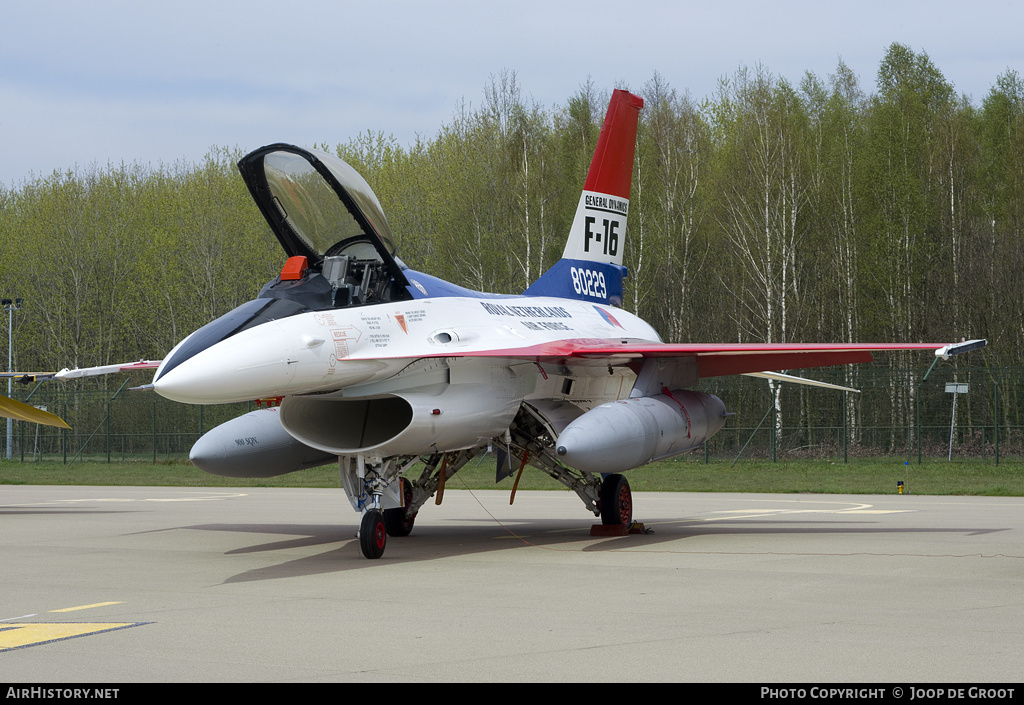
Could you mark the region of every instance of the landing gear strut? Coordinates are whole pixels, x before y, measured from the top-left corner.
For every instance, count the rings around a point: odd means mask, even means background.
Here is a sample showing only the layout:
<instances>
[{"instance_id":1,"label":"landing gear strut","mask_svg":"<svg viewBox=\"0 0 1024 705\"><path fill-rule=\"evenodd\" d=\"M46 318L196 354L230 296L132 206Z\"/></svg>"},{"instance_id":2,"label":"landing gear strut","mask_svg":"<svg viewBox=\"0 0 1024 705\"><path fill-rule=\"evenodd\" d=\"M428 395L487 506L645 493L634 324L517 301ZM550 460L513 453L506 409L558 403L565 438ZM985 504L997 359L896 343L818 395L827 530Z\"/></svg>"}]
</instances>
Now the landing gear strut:
<instances>
[{"instance_id":1,"label":"landing gear strut","mask_svg":"<svg viewBox=\"0 0 1024 705\"><path fill-rule=\"evenodd\" d=\"M399 492L406 488L395 481L405 468L394 459L386 459L382 461L368 462L362 456L350 457L341 456L338 461L342 483L353 508L362 513L358 537L362 553L366 558L377 559L384 554L388 535L407 535L412 527L412 519L406 519L406 510ZM405 534L392 532L392 523L400 529L404 526Z\"/></svg>"},{"instance_id":2,"label":"landing gear strut","mask_svg":"<svg viewBox=\"0 0 1024 705\"><path fill-rule=\"evenodd\" d=\"M413 528L416 516L413 506L413 484L404 478L400 478L400 488L403 498L403 507L385 509L383 513L387 534L391 536L400 537L408 536Z\"/></svg>"},{"instance_id":3,"label":"landing gear strut","mask_svg":"<svg viewBox=\"0 0 1024 705\"><path fill-rule=\"evenodd\" d=\"M418 511L428 499L437 493L440 504L439 484L443 487L443 479L453 475L487 446L448 453L438 453L422 458L425 466L419 478L414 480L400 476L421 458L411 456L393 457L381 459L368 459L361 456L340 456L339 461L340 475L346 494L354 509L362 513L358 538L363 556L370 559L380 558L384 554L388 536L399 537L407 536L411 533Z\"/></svg>"}]
</instances>

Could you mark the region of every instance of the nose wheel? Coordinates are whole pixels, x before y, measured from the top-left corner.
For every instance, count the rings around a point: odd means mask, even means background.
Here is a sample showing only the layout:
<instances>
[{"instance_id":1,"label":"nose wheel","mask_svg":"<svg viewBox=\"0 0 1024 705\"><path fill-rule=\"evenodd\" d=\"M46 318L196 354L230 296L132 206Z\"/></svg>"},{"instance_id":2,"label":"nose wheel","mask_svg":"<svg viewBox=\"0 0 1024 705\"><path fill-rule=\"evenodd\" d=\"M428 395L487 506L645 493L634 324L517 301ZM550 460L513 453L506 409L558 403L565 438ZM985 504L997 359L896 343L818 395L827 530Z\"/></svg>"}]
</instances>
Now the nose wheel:
<instances>
[{"instance_id":1,"label":"nose wheel","mask_svg":"<svg viewBox=\"0 0 1024 705\"><path fill-rule=\"evenodd\" d=\"M387 541L387 532L385 520L382 512L377 509L372 509L364 513L361 521L359 537L361 550L364 556L369 559L377 559L383 555Z\"/></svg>"}]
</instances>

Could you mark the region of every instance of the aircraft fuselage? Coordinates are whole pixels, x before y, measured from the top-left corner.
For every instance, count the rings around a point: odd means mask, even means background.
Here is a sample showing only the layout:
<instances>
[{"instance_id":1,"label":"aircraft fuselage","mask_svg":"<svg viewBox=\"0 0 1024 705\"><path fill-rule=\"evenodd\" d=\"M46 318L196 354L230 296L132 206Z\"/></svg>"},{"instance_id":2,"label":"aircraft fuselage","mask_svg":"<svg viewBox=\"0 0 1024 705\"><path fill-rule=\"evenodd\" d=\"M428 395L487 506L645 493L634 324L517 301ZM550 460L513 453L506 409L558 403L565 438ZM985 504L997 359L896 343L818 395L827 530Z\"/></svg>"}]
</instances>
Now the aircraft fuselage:
<instances>
[{"instance_id":1,"label":"aircraft fuselage","mask_svg":"<svg viewBox=\"0 0 1024 705\"><path fill-rule=\"evenodd\" d=\"M575 300L540 297L511 297L487 298L437 297L303 313L264 323L217 342L165 373L158 371L154 389L166 398L185 403L211 404L247 401L255 398L344 392L347 397L355 387L385 380L404 371L415 359L473 355L474 359L535 356L539 362L557 360L561 341L607 340L611 337L633 340L659 341L657 334L647 323L626 311Z\"/></svg>"}]
</instances>

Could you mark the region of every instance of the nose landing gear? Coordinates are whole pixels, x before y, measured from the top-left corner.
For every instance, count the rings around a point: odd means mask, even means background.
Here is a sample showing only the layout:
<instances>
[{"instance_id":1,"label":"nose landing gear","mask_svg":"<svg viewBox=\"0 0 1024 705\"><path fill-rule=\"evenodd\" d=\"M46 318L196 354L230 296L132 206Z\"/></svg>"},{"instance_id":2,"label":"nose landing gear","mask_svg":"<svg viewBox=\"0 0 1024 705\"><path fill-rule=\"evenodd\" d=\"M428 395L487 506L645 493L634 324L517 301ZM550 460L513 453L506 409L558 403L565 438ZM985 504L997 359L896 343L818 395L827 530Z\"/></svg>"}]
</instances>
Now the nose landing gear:
<instances>
[{"instance_id":1,"label":"nose landing gear","mask_svg":"<svg viewBox=\"0 0 1024 705\"><path fill-rule=\"evenodd\" d=\"M380 558L384 552L387 540L387 532L383 513L378 509L372 509L364 513L361 522L359 535L361 551L366 558L373 559Z\"/></svg>"}]
</instances>

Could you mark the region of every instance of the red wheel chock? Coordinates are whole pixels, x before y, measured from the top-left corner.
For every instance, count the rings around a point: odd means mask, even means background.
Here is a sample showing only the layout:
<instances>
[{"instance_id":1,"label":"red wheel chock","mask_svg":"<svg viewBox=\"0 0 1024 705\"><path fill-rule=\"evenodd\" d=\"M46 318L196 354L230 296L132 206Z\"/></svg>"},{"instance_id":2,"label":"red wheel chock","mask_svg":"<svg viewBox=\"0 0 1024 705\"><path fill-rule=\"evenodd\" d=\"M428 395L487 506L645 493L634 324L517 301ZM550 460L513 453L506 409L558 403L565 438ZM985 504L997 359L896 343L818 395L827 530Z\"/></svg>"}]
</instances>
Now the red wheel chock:
<instances>
[{"instance_id":1,"label":"red wheel chock","mask_svg":"<svg viewBox=\"0 0 1024 705\"><path fill-rule=\"evenodd\" d=\"M596 537L623 536L634 534L639 534L654 533L648 531L642 523L638 522L634 522L628 525L624 524L595 524L591 526L590 535Z\"/></svg>"}]
</instances>

